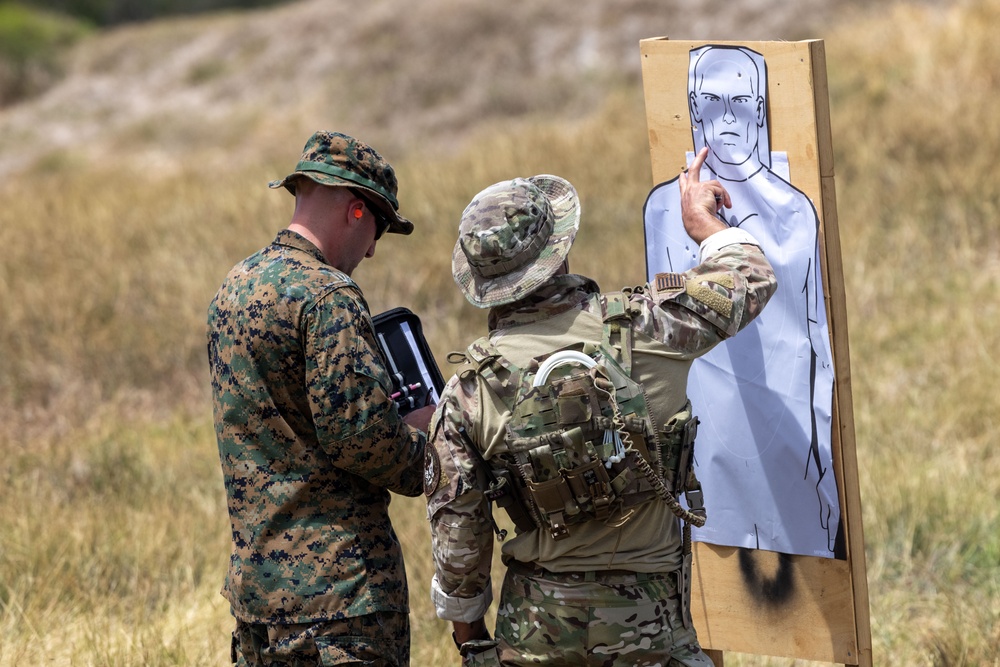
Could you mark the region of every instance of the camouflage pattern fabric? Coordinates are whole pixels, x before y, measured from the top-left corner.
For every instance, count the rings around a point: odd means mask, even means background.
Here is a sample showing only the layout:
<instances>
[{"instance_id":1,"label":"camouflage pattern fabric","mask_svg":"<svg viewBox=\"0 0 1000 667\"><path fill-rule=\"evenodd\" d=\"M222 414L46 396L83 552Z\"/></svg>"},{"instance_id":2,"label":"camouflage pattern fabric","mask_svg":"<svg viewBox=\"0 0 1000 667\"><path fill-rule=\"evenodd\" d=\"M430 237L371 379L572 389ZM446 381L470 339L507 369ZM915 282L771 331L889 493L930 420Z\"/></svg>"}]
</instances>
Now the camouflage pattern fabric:
<instances>
[{"instance_id":1,"label":"camouflage pattern fabric","mask_svg":"<svg viewBox=\"0 0 1000 667\"><path fill-rule=\"evenodd\" d=\"M632 289L629 310L633 323L632 330L662 343L669 352L695 356L703 355L719 342L734 335L757 317L777 288L772 267L761 252L749 252L745 249L753 246L729 245L718 254L683 274L659 274L661 280ZM489 326L491 332L528 324L570 307L566 300L576 298L542 289L524 300L490 309ZM718 298L728 305L728 314L721 314L716 308L721 308ZM709 292L717 298L706 297Z\"/></svg>"},{"instance_id":2,"label":"camouflage pattern fabric","mask_svg":"<svg viewBox=\"0 0 1000 667\"><path fill-rule=\"evenodd\" d=\"M383 612L322 623L269 626L238 621L233 636L231 661L239 667L316 667L320 665L363 665L377 667L403 667L409 664L409 621L406 613Z\"/></svg>"},{"instance_id":3,"label":"camouflage pattern fabric","mask_svg":"<svg viewBox=\"0 0 1000 667\"><path fill-rule=\"evenodd\" d=\"M713 667L713 663L700 648L694 632L683 626L676 582L672 576L635 574L557 575L526 576L509 569L505 579L497 617L498 654L502 665L583 665L595 667L651 666L688 667Z\"/></svg>"},{"instance_id":4,"label":"camouflage pattern fabric","mask_svg":"<svg viewBox=\"0 0 1000 667\"><path fill-rule=\"evenodd\" d=\"M374 148L355 138L338 132L320 131L314 133L307 141L295 170L283 179L270 182L269 188L284 187L294 195L296 191L296 183L299 178L305 177L327 186L349 187L365 191L372 203L378 207L390 224L387 231L391 233L410 234L413 229L413 223L398 214L399 204L397 197L398 185L393 168Z\"/></svg>"},{"instance_id":5,"label":"camouflage pattern fabric","mask_svg":"<svg viewBox=\"0 0 1000 667\"><path fill-rule=\"evenodd\" d=\"M373 333L368 306L355 282L326 263L316 246L290 230L282 230L271 244L233 268L209 307L207 332L217 438L232 530L233 548L223 593L237 618L250 623L293 624L364 615L382 611L408 612L408 598L402 554L387 513L391 491L412 497L421 491L425 434L404 424L390 399L391 383Z\"/></svg>"},{"instance_id":6,"label":"camouflage pattern fabric","mask_svg":"<svg viewBox=\"0 0 1000 667\"><path fill-rule=\"evenodd\" d=\"M474 370L450 378L432 421L425 482L435 567L431 593L439 618L468 622L481 618L491 602L491 561L493 545L489 506L476 483L474 447L487 461L506 452L505 428L510 412ZM759 314L777 287L772 267L757 246L731 244L706 259L703 264L684 274L670 274L654 283L629 290L627 308L635 338L654 353L634 357L633 375L648 391L650 409L657 424L662 425L685 405L687 371L692 361L743 328ZM608 520L581 524L564 540L553 541L546 530L526 530L503 542L504 563L529 563L554 573L597 572L611 568L642 573L676 573L682 562L680 526L664 503L645 504ZM592 280L576 275L556 275L526 298L489 311L490 342L528 359L575 342L600 343L606 300ZM498 623L498 637L509 640L505 633L518 618ZM501 614L508 614L513 608L502 602ZM578 638L570 634L567 642L576 645ZM505 600L517 593L506 589ZM699 294L703 288L716 296Z\"/></svg>"},{"instance_id":7,"label":"camouflage pattern fabric","mask_svg":"<svg viewBox=\"0 0 1000 667\"><path fill-rule=\"evenodd\" d=\"M495 184L478 193L464 210L452 258L452 271L456 283L471 303L482 308L513 302L534 290L555 273L565 260L579 227L580 206L576 191L568 181L557 176L540 175L527 178L519 178Z\"/></svg>"}]
</instances>

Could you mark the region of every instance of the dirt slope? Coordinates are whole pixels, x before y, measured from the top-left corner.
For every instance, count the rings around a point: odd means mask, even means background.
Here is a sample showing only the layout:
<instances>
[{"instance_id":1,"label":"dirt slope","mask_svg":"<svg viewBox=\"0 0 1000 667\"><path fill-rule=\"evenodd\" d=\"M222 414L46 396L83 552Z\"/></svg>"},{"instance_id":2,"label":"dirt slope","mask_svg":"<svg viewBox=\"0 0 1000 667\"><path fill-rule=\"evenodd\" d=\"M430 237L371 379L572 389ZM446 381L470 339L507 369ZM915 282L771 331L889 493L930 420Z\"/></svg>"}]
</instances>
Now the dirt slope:
<instances>
[{"instance_id":1,"label":"dirt slope","mask_svg":"<svg viewBox=\"0 0 1000 667\"><path fill-rule=\"evenodd\" d=\"M177 167L185 160L242 160L281 155L315 128L335 128L354 132L394 153L428 141L446 146L486 120L540 114L570 118L587 113L614 87L639 81L638 40L664 35L677 39L740 40L820 38L852 3L848 0L705 0L699 3L676 0L591 0L483 2L479 0L368 0L307 0L274 9L163 21L113 30L87 41L73 52L65 79L41 98L0 112L0 175L35 167L48 169L106 158L136 158L155 168Z\"/></svg>"}]
</instances>

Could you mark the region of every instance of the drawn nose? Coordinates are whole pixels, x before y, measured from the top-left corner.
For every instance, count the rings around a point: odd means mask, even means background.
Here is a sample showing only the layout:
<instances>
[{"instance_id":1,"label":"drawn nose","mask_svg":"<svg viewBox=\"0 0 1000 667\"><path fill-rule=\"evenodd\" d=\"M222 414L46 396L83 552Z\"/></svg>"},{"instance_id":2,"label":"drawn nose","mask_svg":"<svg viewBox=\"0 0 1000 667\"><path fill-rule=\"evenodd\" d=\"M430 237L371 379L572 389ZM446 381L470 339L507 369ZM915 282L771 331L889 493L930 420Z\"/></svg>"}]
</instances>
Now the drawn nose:
<instances>
[{"instance_id":1,"label":"drawn nose","mask_svg":"<svg viewBox=\"0 0 1000 667\"><path fill-rule=\"evenodd\" d=\"M731 103L728 101L726 101L725 106L725 112L723 118L724 123L732 124L736 122L735 114L732 112Z\"/></svg>"}]
</instances>

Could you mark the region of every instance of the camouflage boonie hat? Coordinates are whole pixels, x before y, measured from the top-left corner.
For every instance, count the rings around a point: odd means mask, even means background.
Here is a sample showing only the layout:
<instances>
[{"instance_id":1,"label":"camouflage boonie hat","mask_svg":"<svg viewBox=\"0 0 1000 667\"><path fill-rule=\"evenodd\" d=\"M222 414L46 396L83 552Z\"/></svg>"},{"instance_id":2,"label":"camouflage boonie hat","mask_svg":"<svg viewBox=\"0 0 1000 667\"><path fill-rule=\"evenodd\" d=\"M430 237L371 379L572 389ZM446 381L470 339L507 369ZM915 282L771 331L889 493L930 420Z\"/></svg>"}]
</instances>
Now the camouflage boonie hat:
<instances>
[{"instance_id":1,"label":"camouflage boonie hat","mask_svg":"<svg viewBox=\"0 0 1000 667\"><path fill-rule=\"evenodd\" d=\"M580 205L576 191L569 182L556 176L539 175L494 184L476 195L463 212L452 262L454 279L469 301L477 307L486 308L513 302L531 293L556 273L565 260L579 227Z\"/></svg>"},{"instance_id":2,"label":"camouflage boonie hat","mask_svg":"<svg viewBox=\"0 0 1000 667\"><path fill-rule=\"evenodd\" d=\"M409 234L413 231L413 223L398 214L397 181L393 168L371 147L359 140L338 132L320 131L313 134L306 143L301 157L293 172L283 179L269 183L269 187L276 188L283 186L295 195L295 182L302 177L307 177L318 183L329 186L344 186L363 190L372 202L390 223L387 232Z\"/></svg>"}]
</instances>

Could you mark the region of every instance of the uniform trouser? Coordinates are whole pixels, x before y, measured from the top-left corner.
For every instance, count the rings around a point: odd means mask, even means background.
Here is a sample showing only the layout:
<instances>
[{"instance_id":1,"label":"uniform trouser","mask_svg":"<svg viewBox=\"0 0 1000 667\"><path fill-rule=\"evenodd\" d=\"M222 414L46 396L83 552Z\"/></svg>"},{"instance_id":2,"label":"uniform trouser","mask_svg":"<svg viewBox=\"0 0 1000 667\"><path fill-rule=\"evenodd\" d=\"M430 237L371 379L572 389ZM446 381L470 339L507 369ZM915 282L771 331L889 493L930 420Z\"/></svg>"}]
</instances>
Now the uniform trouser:
<instances>
[{"instance_id":1,"label":"uniform trouser","mask_svg":"<svg viewBox=\"0 0 1000 667\"><path fill-rule=\"evenodd\" d=\"M713 667L713 663L700 648L693 628L684 627L676 573L647 574L622 572L600 573L591 572L554 574L516 564L506 572L500 599L496 625L497 652L501 665L583 665L596 667L638 665Z\"/></svg>"},{"instance_id":2,"label":"uniform trouser","mask_svg":"<svg viewBox=\"0 0 1000 667\"><path fill-rule=\"evenodd\" d=\"M341 666L408 667L410 638L408 614L395 612L381 612L347 619L302 624L272 625L249 623L237 620L232 642L232 661L239 667L313 667L334 665Z\"/></svg>"}]
</instances>

